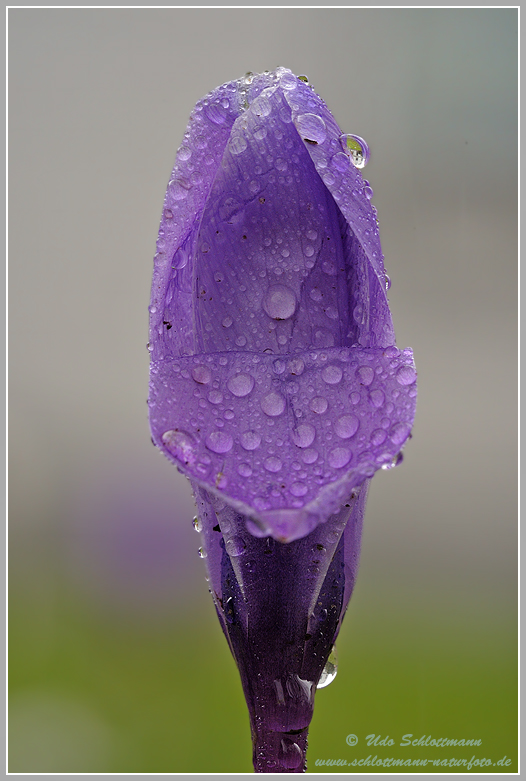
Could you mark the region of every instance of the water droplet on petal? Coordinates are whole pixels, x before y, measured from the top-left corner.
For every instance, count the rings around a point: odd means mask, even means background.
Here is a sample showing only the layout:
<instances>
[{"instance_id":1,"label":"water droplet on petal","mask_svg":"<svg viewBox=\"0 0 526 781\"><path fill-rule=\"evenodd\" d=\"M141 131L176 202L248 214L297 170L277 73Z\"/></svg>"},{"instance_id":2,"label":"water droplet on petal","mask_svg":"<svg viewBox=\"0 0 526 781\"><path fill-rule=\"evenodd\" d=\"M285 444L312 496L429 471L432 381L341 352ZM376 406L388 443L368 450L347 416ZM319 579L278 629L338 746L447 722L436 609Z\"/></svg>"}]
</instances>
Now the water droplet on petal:
<instances>
[{"instance_id":1,"label":"water droplet on petal","mask_svg":"<svg viewBox=\"0 0 526 781\"><path fill-rule=\"evenodd\" d=\"M354 134L343 134L340 139L344 151L349 154L354 165L358 168L364 168L368 161L370 156L370 151L368 146L364 139Z\"/></svg>"},{"instance_id":2,"label":"water droplet on petal","mask_svg":"<svg viewBox=\"0 0 526 781\"><path fill-rule=\"evenodd\" d=\"M328 406L328 401L323 397L314 397L311 401L309 406L312 411L319 414L323 414L327 410Z\"/></svg>"},{"instance_id":3,"label":"water droplet on petal","mask_svg":"<svg viewBox=\"0 0 526 781\"><path fill-rule=\"evenodd\" d=\"M253 472L252 468L249 464L245 463L240 463L237 468L238 474L243 477L247 477L246 478L251 476Z\"/></svg>"},{"instance_id":4,"label":"water droplet on petal","mask_svg":"<svg viewBox=\"0 0 526 781\"><path fill-rule=\"evenodd\" d=\"M265 469L270 472L275 473L281 469L282 465L282 461L278 457L272 456L267 458L264 463Z\"/></svg>"},{"instance_id":5,"label":"water droplet on petal","mask_svg":"<svg viewBox=\"0 0 526 781\"><path fill-rule=\"evenodd\" d=\"M282 767L293 770L298 767L303 761L303 757L302 752L298 744L287 738L281 740L281 743L279 753L279 762Z\"/></svg>"},{"instance_id":6,"label":"water droplet on petal","mask_svg":"<svg viewBox=\"0 0 526 781\"><path fill-rule=\"evenodd\" d=\"M307 448L311 445L315 438L316 432L315 427L308 423L302 423L296 427L292 432L292 440L299 448Z\"/></svg>"},{"instance_id":7,"label":"water droplet on petal","mask_svg":"<svg viewBox=\"0 0 526 781\"><path fill-rule=\"evenodd\" d=\"M265 414L271 417L276 417L280 415L284 412L286 404L285 398L279 393L272 392L263 398L261 402L261 408Z\"/></svg>"},{"instance_id":8,"label":"water droplet on petal","mask_svg":"<svg viewBox=\"0 0 526 781\"><path fill-rule=\"evenodd\" d=\"M299 135L305 140L317 144L323 143L327 136L327 129L325 123L322 118L315 114L311 113L307 113L297 117L296 121L296 125Z\"/></svg>"},{"instance_id":9,"label":"water droplet on petal","mask_svg":"<svg viewBox=\"0 0 526 781\"><path fill-rule=\"evenodd\" d=\"M304 362L301 358L297 357L290 360L288 367L289 371L292 375L299 376L303 373L305 366Z\"/></svg>"},{"instance_id":10,"label":"water droplet on petal","mask_svg":"<svg viewBox=\"0 0 526 781\"><path fill-rule=\"evenodd\" d=\"M212 390L208 393L207 397L209 402L213 404L218 404L222 402L223 400L223 394L218 390ZM227 417L226 414L225 417Z\"/></svg>"},{"instance_id":11,"label":"water droplet on petal","mask_svg":"<svg viewBox=\"0 0 526 781\"><path fill-rule=\"evenodd\" d=\"M205 366L197 366L192 369L192 376L195 382L199 384L209 384L211 380L212 376L211 372L209 368Z\"/></svg>"},{"instance_id":12,"label":"water droplet on petal","mask_svg":"<svg viewBox=\"0 0 526 781\"><path fill-rule=\"evenodd\" d=\"M202 525L200 521L197 516L195 516L192 521L192 523L193 527L196 532L201 532L202 528Z\"/></svg>"},{"instance_id":13,"label":"water droplet on petal","mask_svg":"<svg viewBox=\"0 0 526 781\"><path fill-rule=\"evenodd\" d=\"M193 437L185 431L175 429L167 431L162 435L162 440L164 445L171 454L179 460L186 464L192 464L196 461L195 448L195 443Z\"/></svg>"},{"instance_id":14,"label":"water droplet on petal","mask_svg":"<svg viewBox=\"0 0 526 781\"><path fill-rule=\"evenodd\" d=\"M176 251L173 256L171 265L173 270L178 270L183 268L187 265L189 257L188 253L184 249L180 247Z\"/></svg>"},{"instance_id":15,"label":"water droplet on petal","mask_svg":"<svg viewBox=\"0 0 526 781\"><path fill-rule=\"evenodd\" d=\"M346 448L341 447L337 447L329 453L328 460L330 466L334 468L341 468L348 464L352 456L351 451Z\"/></svg>"},{"instance_id":16,"label":"water droplet on petal","mask_svg":"<svg viewBox=\"0 0 526 781\"><path fill-rule=\"evenodd\" d=\"M224 124L226 119L227 113L225 109L221 104L214 103L207 106L205 106L204 113L213 124L220 125Z\"/></svg>"},{"instance_id":17,"label":"water droplet on petal","mask_svg":"<svg viewBox=\"0 0 526 781\"><path fill-rule=\"evenodd\" d=\"M229 145L230 151L235 155L239 155L247 149L247 141L243 136L239 135L235 135L230 138Z\"/></svg>"},{"instance_id":18,"label":"water droplet on petal","mask_svg":"<svg viewBox=\"0 0 526 781\"><path fill-rule=\"evenodd\" d=\"M369 366L362 366L358 368L356 373L360 383L365 386L369 385L373 382L374 376L374 370Z\"/></svg>"},{"instance_id":19,"label":"water droplet on petal","mask_svg":"<svg viewBox=\"0 0 526 781\"><path fill-rule=\"evenodd\" d=\"M206 437L205 443L208 449L215 453L222 454L230 451L233 445L233 439L231 435L223 431L214 431Z\"/></svg>"},{"instance_id":20,"label":"water droplet on petal","mask_svg":"<svg viewBox=\"0 0 526 781\"><path fill-rule=\"evenodd\" d=\"M251 392L254 387L255 381L251 375L243 373L240 373L229 378L227 385L228 388L234 396L241 398L246 396Z\"/></svg>"},{"instance_id":21,"label":"water droplet on petal","mask_svg":"<svg viewBox=\"0 0 526 781\"><path fill-rule=\"evenodd\" d=\"M404 386L410 385L415 381L416 377L416 371L412 366L408 365L404 365L399 368L396 374L396 378L398 383Z\"/></svg>"},{"instance_id":22,"label":"water droplet on petal","mask_svg":"<svg viewBox=\"0 0 526 781\"><path fill-rule=\"evenodd\" d=\"M303 497L307 493L308 489L307 485L301 482L294 482L290 487L290 491L293 496L298 497Z\"/></svg>"},{"instance_id":23,"label":"water droplet on petal","mask_svg":"<svg viewBox=\"0 0 526 781\"><path fill-rule=\"evenodd\" d=\"M231 538L227 539L225 537L225 547L226 553L230 556L236 557L241 555L245 552L246 548L246 544L243 538L239 535L235 535Z\"/></svg>"},{"instance_id":24,"label":"water droplet on petal","mask_svg":"<svg viewBox=\"0 0 526 781\"><path fill-rule=\"evenodd\" d=\"M291 317L295 311L297 302L294 292L286 286L281 284L277 284L269 287L263 299L263 308L270 317L277 320L285 320Z\"/></svg>"},{"instance_id":25,"label":"water droplet on petal","mask_svg":"<svg viewBox=\"0 0 526 781\"><path fill-rule=\"evenodd\" d=\"M261 443L261 436L257 432L253 431L247 431L242 434L241 433L240 442L242 446L245 450L250 451L257 449Z\"/></svg>"},{"instance_id":26,"label":"water droplet on petal","mask_svg":"<svg viewBox=\"0 0 526 781\"><path fill-rule=\"evenodd\" d=\"M340 367L334 365L330 365L323 368L321 373L323 380L328 384L333 385L338 383L342 380L343 372Z\"/></svg>"},{"instance_id":27,"label":"water droplet on petal","mask_svg":"<svg viewBox=\"0 0 526 781\"><path fill-rule=\"evenodd\" d=\"M198 554L200 558L205 559L203 558L207 558L207 554L203 547L200 547L198 550Z\"/></svg>"},{"instance_id":28,"label":"water droplet on petal","mask_svg":"<svg viewBox=\"0 0 526 781\"><path fill-rule=\"evenodd\" d=\"M284 73L281 77L280 82L280 86L284 89L290 91L296 89L297 85L297 80L295 76L291 73Z\"/></svg>"},{"instance_id":29,"label":"water droplet on petal","mask_svg":"<svg viewBox=\"0 0 526 781\"><path fill-rule=\"evenodd\" d=\"M385 401L385 396L384 392L380 389L375 389L370 392L370 400L373 407L378 408L382 407Z\"/></svg>"},{"instance_id":30,"label":"water droplet on petal","mask_svg":"<svg viewBox=\"0 0 526 781\"><path fill-rule=\"evenodd\" d=\"M316 462L318 458L318 452L314 449L309 448L305 450L301 455L302 460L306 464L312 464Z\"/></svg>"},{"instance_id":31,"label":"water droplet on petal","mask_svg":"<svg viewBox=\"0 0 526 781\"><path fill-rule=\"evenodd\" d=\"M383 464L381 468L384 470L389 470L401 464L403 460L403 456L402 452L399 452L392 460L392 461Z\"/></svg>"},{"instance_id":32,"label":"water droplet on petal","mask_svg":"<svg viewBox=\"0 0 526 781\"><path fill-rule=\"evenodd\" d=\"M386 290L389 290L391 286L391 280L387 273L384 272L384 276L385 286Z\"/></svg>"},{"instance_id":33,"label":"water droplet on petal","mask_svg":"<svg viewBox=\"0 0 526 781\"><path fill-rule=\"evenodd\" d=\"M366 196L369 200L371 200L374 194L373 189L368 185L367 184L364 188L364 192Z\"/></svg>"},{"instance_id":34,"label":"water droplet on petal","mask_svg":"<svg viewBox=\"0 0 526 781\"><path fill-rule=\"evenodd\" d=\"M317 685L318 689L326 687L333 682L337 674L338 665L337 660L336 648L334 645L323 670L319 681Z\"/></svg>"},{"instance_id":35,"label":"water droplet on petal","mask_svg":"<svg viewBox=\"0 0 526 781\"><path fill-rule=\"evenodd\" d=\"M405 441L409 435L411 428L410 424L404 422L400 422L394 426L390 433L390 437L393 443L397 445L402 445Z\"/></svg>"},{"instance_id":36,"label":"water droplet on petal","mask_svg":"<svg viewBox=\"0 0 526 781\"><path fill-rule=\"evenodd\" d=\"M352 437L358 429L359 425L359 420L354 414L346 414L337 419L334 425L334 429L336 433L340 438L345 439Z\"/></svg>"},{"instance_id":37,"label":"water droplet on petal","mask_svg":"<svg viewBox=\"0 0 526 781\"><path fill-rule=\"evenodd\" d=\"M374 446L378 446L382 444L385 440L387 436L385 430L381 429L377 429L372 432L371 437L371 442Z\"/></svg>"}]
</instances>

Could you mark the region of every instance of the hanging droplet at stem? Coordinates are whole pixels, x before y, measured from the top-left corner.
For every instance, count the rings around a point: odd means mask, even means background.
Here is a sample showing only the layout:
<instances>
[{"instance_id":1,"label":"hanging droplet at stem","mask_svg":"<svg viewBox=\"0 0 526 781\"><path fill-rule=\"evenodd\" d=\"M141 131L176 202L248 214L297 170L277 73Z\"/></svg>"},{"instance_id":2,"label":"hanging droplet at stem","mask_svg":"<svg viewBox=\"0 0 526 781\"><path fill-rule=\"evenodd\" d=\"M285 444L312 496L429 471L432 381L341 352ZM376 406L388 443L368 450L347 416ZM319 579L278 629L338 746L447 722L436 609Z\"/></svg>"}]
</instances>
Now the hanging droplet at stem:
<instances>
[{"instance_id":1,"label":"hanging droplet at stem","mask_svg":"<svg viewBox=\"0 0 526 781\"><path fill-rule=\"evenodd\" d=\"M317 685L317 689L325 688L333 682L336 677L338 668L336 646L333 647L323 670L321 676Z\"/></svg>"}]
</instances>

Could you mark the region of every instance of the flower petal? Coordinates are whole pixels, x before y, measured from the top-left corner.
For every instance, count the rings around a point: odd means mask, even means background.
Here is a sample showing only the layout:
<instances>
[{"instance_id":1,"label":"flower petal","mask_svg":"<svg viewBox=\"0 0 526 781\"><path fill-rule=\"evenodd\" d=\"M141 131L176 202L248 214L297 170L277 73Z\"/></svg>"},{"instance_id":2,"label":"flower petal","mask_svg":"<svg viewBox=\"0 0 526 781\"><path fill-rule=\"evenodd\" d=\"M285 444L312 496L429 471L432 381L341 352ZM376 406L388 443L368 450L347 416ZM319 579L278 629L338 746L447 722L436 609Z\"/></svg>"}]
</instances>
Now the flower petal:
<instances>
[{"instance_id":1,"label":"flower petal","mask_svg":"<svg viewBox=\"0 0 526 781\"><path fill-rule=\"evenodd\" d=\"M253 520L252 533L274 536L279 541L292 541L305 535L341 507L353 489L397 456L410 433L416 402L416 375L410 350L401 352L395 347L377 350L354 347L297 353L292 357L282 358L245 352L200 355L152 364L151 421L154 442L188 477Z\"/></svg>"}]
</instances>

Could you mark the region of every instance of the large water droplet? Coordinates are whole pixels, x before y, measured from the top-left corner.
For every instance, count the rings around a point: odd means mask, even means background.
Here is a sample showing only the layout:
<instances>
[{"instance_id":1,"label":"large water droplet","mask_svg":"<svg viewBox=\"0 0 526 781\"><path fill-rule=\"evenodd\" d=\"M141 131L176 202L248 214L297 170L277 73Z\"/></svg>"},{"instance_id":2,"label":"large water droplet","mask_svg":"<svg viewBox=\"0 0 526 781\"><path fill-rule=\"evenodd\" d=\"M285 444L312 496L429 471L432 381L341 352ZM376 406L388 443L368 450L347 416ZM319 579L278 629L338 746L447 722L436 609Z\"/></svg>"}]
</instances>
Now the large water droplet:
<instances>
[{"instance_id":1,"label":"large water droplet","mask_svg":"<svg viewBox=\"0 0 526 781\"><path fill-rule=\"evenodd\" d=\"M223 431L214 431L206 437L205 443L208 449L215 453L222 454L230 451L233 445L233 439L231 435Z\"/></svg>"},{"instance_id":2,"label":"large water droplet","mask_svg":"<svg viewBox=\"0 0 526 781\"><path fill-rule=\"evenodd\" d=\"M281 740L281 743L279 753L279 761L281 766L288 769L296 769L303 761L303 756L300 747L293 740L286 738Z\"/></svg>"},{"instance_id":3,"label":"large water droplet","mask_svg":"<svg viewBox=\"0 0 526 781\"><path fill-rule=\"evenodd\" d=\"M253 389L255 382L254 378L250 374L240 373L229 378L227 385L228 388L234 396L241 398L247 396Z\"/></svg>"},{"instance_id":4,"label":"large water droplet","mask_svg":"<svg viewBox=\"0 0 526 781\"><path fill-rule=\"evenodd\" d=\"M176 251L173 256L171 265L173 270L178 270L184 268L188 262L189 256L187 251L180 247Z\"/></svg>"},{"instance_id":5,"label":"large water droplet","mask_svg":"<svg viewBox=\"0 0 526 781\"><path fill-rule=\"evenodd\" d=\"M254 450L258 448L261 442L261 436L257 432L253 431L247 431L242 433L240 438L240 442L242 446L245 450L250 451Z\"/></svg>"},{"instance_id":6,"label":"large water droplet","mask_svg":"<svg viewBox=\"0 0 526 781\"><path fill-rule=\"evenodd\" d=\"M322 118L315 114L310 113L297 116L296 125L298 132L303 139L309 142L316 144L322 143L326 139L327 133L326 125Z\"/></svg>"},{"instance_id":7,"label":"large water droplet","mask_svg":"<svg viewBox=\"0 0 526 781\"><path fill-rule=\"evenodd\" d=\"M391 461L383 464L381 468L384 470L389 470L399 465L403 462L403 455L400 451Z\"/></svg>"},{"instance_id":8,"label":"large water droplet","mask_svg":"<svg viewBox=\"0 0 526 781\"><path fill-rule=\"evenodd\" d=\"M204 113L213 124L220 125L224 124L226 119L227 113L224 107L218 103L214 103L207 106L205 106Z\"/></svg>"},{"instance_id":9,"label":"large water droplet","mask_svg":"<svg viewBox=\"0 0 526 781\"><path fill-rule=\"evenodd\" d=\"M308 423L302 423L297 428L292 431L292 439L297 446L301 448L308 448L314 441L316 432L314 426Z\"/></svg>"},{"instance_id":10,"label":"large water droplet","mask_svg":"<svg viewBox=\"0 0 526 781\"><path fill-rule=\"evenodd\" d=\"M334 365L330 365L323 368L321 373L324 381L328 384L333 385L338 383L342 380L343 372L340 367Z\"/></svg>"},{"instance_id":11,"label":"large water droplet","mask_svg":"<svg viewBox=\"0 0 526 781\"><path fill-rule=\"evenodd\" d=\"M225 540L225 549L228 555L235 557L242 555L246 549L246 544L243 538L238 535L234 535L233 537Z\"/></svg>"},{"instance_id":12,"label":"large water droplet","mask_svg":"<svg viewBox=\"0 0 526 781\"><path fill-rule=\"evenodd\" d=\"M294 314L296 307L296 298L294 292L286 286L281 284L276 284L269 287L263 299L263 308L270 317L277 320L284 320L289 318Z\"/></svg>"},{"instance_id":13,"label":"large water droplet","mask_svg":"<svg viewBox=\"0 0 526 781\"><path fill-rule=\"evenodd\" d=\"M278 457L272 456L265 460L264 465L266 470L270 472L275 473L279 472L282 466L282 461Z\"/></svg>"},{"instance_id":14,"label":"large water droplet","mask_svg":"<svg viewBox=\"0 0 526 781\"><path fill-rule=\"evenodd\" d=\"M276 417L280 415L284 412L286 404L285 398L279 393L272 392L263 398L261 402L261 408L265 414L271 417Z\"/></svg>"},{"instance_id":15,"label":"large water droplet","mask_svg":"<svg viewBox=\"0 0 526 781\"><path fill-rule=\"evenodd\" d=\"M236 155L240 154L246 150L247 146L247 141L243 136L239 135L235 135L230 138L229 145L230 150L232 154Z\"/></svg>"},{"instance_id":16,"label":"large water droplet","mask_svg":"<svg viewBox=\"0 0 526 781\"><path fill-rule=\"evenodd\" d=\"M323 397L314 397L311 401L309 406L312 411L319 414L323 414L327 410L328 406L328 401Z\"/></svg>"},{"instance_id":17,"label":"large water droplet","mask_svg":"<svg viewBox=\"0 0 526 781\"><path fill-rule=\"evenodd\" d=\"M362 366L358 368L356 373L360 383L365 386L369 385L373 382L374 376L374 370L369 366Z\"/></svg>"},{"instance_id":18,"label":"large water droplet","mask_svg":"<svg viewBox=\"0 0 526 781\"><path fill-rule=\"evenodd\" d=\"M337 670L338 666L337 659L336 646L333 647L323 670L319 681L317 685L317 689L324 688L333 682L337 674Z\"/></svg>"},{"instance_id":19,"label":"large water droplet","mask_svg":"<svg viewBox=\"0 0 526 781\"><path fill-rule=\"evenodd\" d=\"M192 376L195 382L199 384L209 384L211 380L212 376L211 372L209 368L205 366L197 366L192 369Z\"/></svg>"},{"instance_id":20,"label":"large water droplet","mask_svg":"<svg viewBox=\"0 0 526 781\"><path fill-rule=\"evenodd\" d=\"M337 447L329 453L328 460L330 466L334 468L341 468L348 464L352 456L351 451L346 448L341 447Z\"/></svg>"},{"instance_id":21,"label":"large water droplet","mask_svg":"<svg viewBox=\"0 0 526 781\"><path fill-rule=\"evenodd\" d=\"M338 418L334 425L334 429L336 433L340 438L345 439L352 437L358 429L359 425L359 420L354 414L346 414Z\"/></svg>"},{"instance_id":22,"label":"large water droplet","mask_svg":"<svg viewBox=\"0 0 526 781\"><path fill-rule=\"evenodd\" d=\"M195 516L192 521L192 523L193 527L196 532L201 532L202 528L202 525L200 521L197 516Z\"/></svg>"},{"instance_id":23,"label":"large water droplet","mask_svg":"<svg viewBox=\"0 0 526 781\"><path fill-rule=\"evenodd\" d=\"M202 546L198 550L198 554L200 558L207 558L207 553Z\"/></svg>"},{"instance_id":24,"label":"large water droplet","mask_svg":"<svg viewBox=\"0 0 526 781\"><path fill-rule=\"evenodd\" d=\"M170 453L179 460L186 464L192 464L196 461L195 448L195 443L193 437L185 431L176 429L167 431L162 435L162 442Z\"/></svg>"},{"instance_id":25,"label":"large water droplet","mask_svg":"<svg viewBox=\"0 0 526 781\"><path fill-rule=\"evenodd\" d=\"M396 374L396 378L398 383L404 386L412 384L416 378L416 372L413 367L408 365L404 365L399 368Z\"/></svg>"},{"instance_id":26,"label":"large water droplet","mask_svg":"<svg viewBox=\"0 0 526 781\"><path fill-rule=\"evenodd\" d=\"M343 134L340 139L343 149L349 154L354 165L358 168L364 168L368 161L370 156L369 147L364 139L354 134Z\"/></svg>"},{"instance_id":27,"label":"large water droplet","mask_svg":"<svg viewBox=\"0 0 526 781\"><path fill-rule=\"evenodd\" d=\"M297 80L295 76L289 72L285 72L281 77L280 82L280 86L287 91L291 91L297 88Z\"/></svg>"}]
</instances>

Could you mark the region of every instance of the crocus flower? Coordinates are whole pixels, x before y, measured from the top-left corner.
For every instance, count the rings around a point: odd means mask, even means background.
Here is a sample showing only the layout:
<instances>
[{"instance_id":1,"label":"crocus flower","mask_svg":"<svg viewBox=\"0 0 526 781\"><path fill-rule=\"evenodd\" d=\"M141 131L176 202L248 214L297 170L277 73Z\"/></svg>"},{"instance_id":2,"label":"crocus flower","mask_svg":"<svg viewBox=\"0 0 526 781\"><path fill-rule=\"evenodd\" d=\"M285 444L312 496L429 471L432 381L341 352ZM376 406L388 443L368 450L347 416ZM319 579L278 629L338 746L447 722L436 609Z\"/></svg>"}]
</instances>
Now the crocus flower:
<instances>
[{"instance_id":1,"label":"crocus flower","mask_svg":"<svg viewBox=\"0 0 526 781\"><path fill-rule=\"evenodd\" d=\"M359 169L369 151L360 139L343 135L327 107L304 80L283 69L246 77L217 88L195 106L167 189L156 254L150 308L151 386L149 404L154 444L192 481L210 588L223 629L238 666L250 714L255 766L257 772L302 772L315 694L354 586L359 556L362 523L369 481L377 469L394 465L410 433L416 404L416 376L411 351L397 349L386 293L387 285L372 194Z\"/></svg>"}]
</instances>

